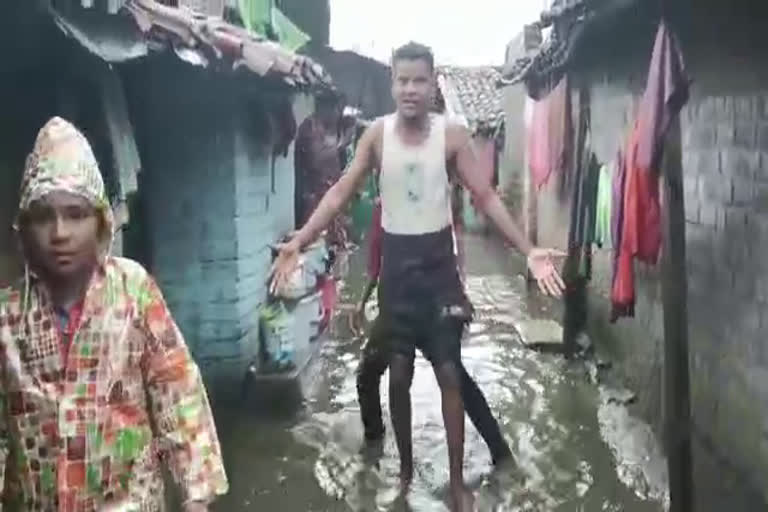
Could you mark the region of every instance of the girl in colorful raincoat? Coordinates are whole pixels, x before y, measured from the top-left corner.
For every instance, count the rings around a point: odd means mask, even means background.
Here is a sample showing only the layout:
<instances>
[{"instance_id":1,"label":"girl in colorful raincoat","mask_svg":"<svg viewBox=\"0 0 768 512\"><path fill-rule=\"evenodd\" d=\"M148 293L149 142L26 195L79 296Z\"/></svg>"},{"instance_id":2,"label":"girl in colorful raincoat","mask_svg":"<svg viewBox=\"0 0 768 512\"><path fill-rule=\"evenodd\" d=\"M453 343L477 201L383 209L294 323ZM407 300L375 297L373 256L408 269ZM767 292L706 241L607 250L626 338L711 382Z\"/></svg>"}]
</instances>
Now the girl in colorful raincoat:
<instances>
[{"instance_id":1,"label":"girl in colorful raincoat","mask_svg":"<svg viewBox=\"0 0 768 512\"><path fill-rule=\"evenodd\" d=\"M18 286L0 290L0 481L6 505L24 510L69 511L161 511L165 502L161 465L166 463L180 489L186 511L207 510L208 503L228 490L218 438L207 395L199 372L155 282L140 265L130 260L108 256L113 232L113 218L97 162L85 138L70 123L55 117L43 127L29 156L22 181L19 212L15 225L25 261L25 277Z\"/></svg>"}]
</instances>

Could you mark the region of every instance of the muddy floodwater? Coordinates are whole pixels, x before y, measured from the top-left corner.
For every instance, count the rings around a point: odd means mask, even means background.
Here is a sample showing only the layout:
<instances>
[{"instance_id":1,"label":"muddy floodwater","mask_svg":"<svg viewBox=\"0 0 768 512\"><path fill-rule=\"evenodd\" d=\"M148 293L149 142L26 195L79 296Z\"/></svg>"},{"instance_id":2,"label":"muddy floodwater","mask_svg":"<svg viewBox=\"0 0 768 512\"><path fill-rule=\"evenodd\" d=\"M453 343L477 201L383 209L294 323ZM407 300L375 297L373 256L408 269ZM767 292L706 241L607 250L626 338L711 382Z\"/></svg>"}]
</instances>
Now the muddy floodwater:
<instances>
[{"instance_id":1,"label":"muddy floodwater","mask_svg":"<svg viewBox=\"0 0 768 512\"><path fill-rule=\"evenodd\" d=\"M487 397L517 460L514 467L493 470L485 444L468 421L466 431L465 474L480 511L655 512L665 510L667 499L666 468L659 446L647 425L633 417L622 403L620 391L604 388L588 378L590 365L582 361L567 362L560 356L525 349L515 327L533 318L560 318L557 305L529 294L519 273L523 266L491 240L476 237L468 240L468 292L478 312L462 347L464 363ZM387 511L391 510L446 511L448 467L438 388L428 362L418 357L412 390L415 475L413 490L407 498L398 497L398 457L390 428L381 454L361 452L362 434L355 388L355 370L360 356L360 342L348 334L344 313L340 311L334 335L324 343L310 369L303 398L281 388L267 390L270 405L254 406L244 398L241 407L217 410L217 419L232 490L215 508L220 511ZM354 257L343 300L352 303L362 287L360 255ZM386 408L388 375L382 381L382 399Z\"/></svg>"}]
</instances>

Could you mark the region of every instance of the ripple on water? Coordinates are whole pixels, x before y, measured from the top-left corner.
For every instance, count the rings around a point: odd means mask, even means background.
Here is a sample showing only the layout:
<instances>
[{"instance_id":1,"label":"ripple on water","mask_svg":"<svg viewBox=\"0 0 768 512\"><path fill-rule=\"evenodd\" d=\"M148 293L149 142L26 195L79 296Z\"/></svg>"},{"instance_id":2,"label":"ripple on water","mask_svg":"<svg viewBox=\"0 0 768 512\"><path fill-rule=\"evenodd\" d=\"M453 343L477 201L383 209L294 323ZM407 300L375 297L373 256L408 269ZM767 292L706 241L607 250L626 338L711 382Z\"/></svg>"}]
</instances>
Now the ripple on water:
<instances>
[{"instance_id":1,"label":"ripple on water","mask_svg":"<svg viewBox=\"0 0 768 512\"><path fill-rule=\"evenodd\" d=\"M630 422L619 420L621 413L596 406L600 401L596 390L573 376L584 372L570 372L560 358L531 352L522 347L513 326L524 313L522 283L499 276L471 276L467 281L467 291L478 312L478 322L470 327L463 351L464 365L484 391L516 458L516 469L492 472L486 447L476 430L467 423L465 454L466 477L475 491L479 511L589 512L604 511L643 512L661 509L651 502L659 496L638 482L643 479L654 481L650 472L637 471L638 447L620 441L622 436L636 428ZM308 417L291 430L296 441L317 453L311 461L315 480L324 492L352 510L380 511L397 509L399 460L390 428L379 456L371 460L370 453L361 452L362 432L357 401L354 370L360 360L357 342L341 339L324 347L321 358L327 362L325 374L334 387L331 400L308 402ZM439 391L429 362L418 356L415 366L412 395L415 478L407 503L415 511L446 511L448 467ZM387 375L380 386L386 425L389 425ZM662 481L652 484L649 489L664 488Z\"/></svg>"}]
</instances>

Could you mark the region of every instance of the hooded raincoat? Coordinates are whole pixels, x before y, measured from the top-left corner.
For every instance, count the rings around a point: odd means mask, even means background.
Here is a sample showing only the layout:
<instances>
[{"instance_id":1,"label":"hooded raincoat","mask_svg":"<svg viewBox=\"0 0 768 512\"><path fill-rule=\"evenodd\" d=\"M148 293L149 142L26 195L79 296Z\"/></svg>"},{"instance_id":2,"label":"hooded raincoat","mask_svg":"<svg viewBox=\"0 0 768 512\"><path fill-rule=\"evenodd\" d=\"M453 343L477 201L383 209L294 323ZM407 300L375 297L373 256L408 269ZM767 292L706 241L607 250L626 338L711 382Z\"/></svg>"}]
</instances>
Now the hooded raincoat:
<instances>
[{"instance_id":1,"label":"hooded raincoat","mask_svg":"<svg viewBox=\"0 0 768 512\"><path fill-rule=\"evenodd\" d=\"M108 256L112 227L112 216L96 160L85 138L68 122L55 117L41 130L22 179L20 211L52 191L65 191L86 198L104 217L108 235L103 241L103 255L88 287L71 341L64 348L47 287L28 270L23 284L0 291L0 479L6 503L16 503L20 510L103 511L156 511L165 509L161 461L167 463L185 501L209 501L228 490L215 426L200 374L155 282L140 265L129 260Z\"/></svg>"}]
</instances>

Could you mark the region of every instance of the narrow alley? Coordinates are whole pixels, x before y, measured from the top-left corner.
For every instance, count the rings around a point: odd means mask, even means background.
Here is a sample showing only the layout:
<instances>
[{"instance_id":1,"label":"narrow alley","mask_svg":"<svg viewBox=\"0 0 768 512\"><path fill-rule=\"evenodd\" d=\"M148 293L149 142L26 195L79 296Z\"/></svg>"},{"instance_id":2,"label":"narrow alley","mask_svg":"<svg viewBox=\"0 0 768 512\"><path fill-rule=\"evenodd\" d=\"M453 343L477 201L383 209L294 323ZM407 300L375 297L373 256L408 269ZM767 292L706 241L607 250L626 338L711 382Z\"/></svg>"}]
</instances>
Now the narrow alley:
<instances>
[{"instance_id":1,"label":"narrow alley","mask_svg":"<svg viewBox=\"0 0 768 512\"><path fill-rule=\"evenodd\" d=\"M424 512L471 509L480 512L768 512L768 129L768 0L487 0L457 3L428 0L12 0L0 3L0 395L0 511L162 510L192 512ZM386 435L368 408L381 372L390 364L394 415L400 434L408 429L408 381L415 352L412 388L413 469L404 435L397 446L390 415L390 373L379 382ZM357 332L366 305L366 333Z\"/></svg>"},{"instance_id":2,"label":"narrow alley","mask_svg":"<svg viewBox=\"0 0 768 512\"><path fill-rule=\"evenodd\" d=\"M593 384L589 377L591 362L567 362L559 355L535 352L524 347L514 326L538 318L555 317L555 312L535 297L526 300L525 284L519 273L523 267L492 239L475 237L468 240L468 290L478 313L463 347L464 364L486 394L517 459L517 468L493 470L485 444L468 421L466 439L466 477L475 492L478 511L607 511L638 512L663 510L666 497L666 465L650 427L632 417L624 406L616 403L623 393ZM398 459L393 437L389 430L381 459L374 461L360 453L362 436L354 379L361 344L347 335L345 314L338 314L338 336L325 344L312 372L317 376L313 391L297 409L282 415L267 413L221 412L218 422L233 489L217 506L219 511L252 510L363 511L386 510L446 511L448 471L438 389L428 363L419 356L412 391L416 478L406 506L398 497ZM353 261L344 301L353 302L362 285L355 280L360 262ZM386 375L382 383L382 399L386 415Z\"/></svg>"}]
</instances>

